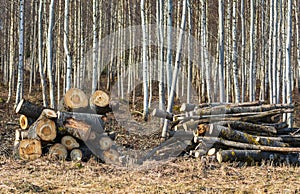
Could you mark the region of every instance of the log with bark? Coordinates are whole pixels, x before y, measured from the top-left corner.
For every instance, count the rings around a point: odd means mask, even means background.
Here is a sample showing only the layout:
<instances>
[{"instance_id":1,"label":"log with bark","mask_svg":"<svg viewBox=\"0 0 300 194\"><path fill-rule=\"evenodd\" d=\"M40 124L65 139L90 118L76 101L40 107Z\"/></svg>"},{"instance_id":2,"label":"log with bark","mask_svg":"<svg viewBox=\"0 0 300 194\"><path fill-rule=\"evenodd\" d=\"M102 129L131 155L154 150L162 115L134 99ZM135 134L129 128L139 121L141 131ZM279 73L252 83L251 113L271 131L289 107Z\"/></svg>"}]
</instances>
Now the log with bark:
<instances>
[{"instance_id":1,"label":"log with bark","mask_svg":"<svg viewBox=\"0 0 300 194\"><path fill-rule=\"evenodd\" d=\"M34 121L39 118L42 112L45 107L37 105L28 101L24 99L22 99L18 104L16 107L15 111L17 114L21 114L24 115L29 118L33 119Z\"/></svg>"},{"instance_id":2,"label":"log with bark","mask_svg":"<svg viewBox=\"0 0 300 194\"><path fill-rule=\"evenodd\" d=\"M87 106L88 108L88 98L85 93L81 90L77 88L70 88L66 93L64 97L64 106L66 109L67 110L73 112L88 111Z\"/></svg>"},{"instance_id":3,"label":"log with bark","mask_svg":"<svg viewBox=\"0 0 300 194\"><path fill-rule=\"evenodd\" d=\"M219 163L226 162L246 162L250 164L257 162L267 161L278 162L285 162L289 164L299 164L299 154L297 153L283 153L269 152L258 150L222 150L218 152L217 153L217 159Z\"/></svg>"},{"instance_id":4,"label":"log with bark","mask_svg":"<svg viewBox=\"0 0 300 194\"><path fill-rule=\"evenodd\" d=\"M238 142L252 144L258 145L262 145L278 147L288 147L289 145L285 143L278 141L272 140L267 137L260 137L251 135L247 133L242 132L230 129L230 128L218 125L212 124L208 125L210 126L208 131L206 134L206 135L214 137L218 137Z\"/></svg>"},{"instance_id":5,"label":"log with bark","mask_svg":"<svg viewBox=\"0 0 300 194\"><path fill-rule=\"evenodd\" d=\"M250 144L246 143L243 143L227 140L216 137L209 137L205 136L203 137L194 137L194 142L196 143L200 143L204 142L212 147L215 145L220 145L225 146L229 148L236 148L243 149L258 150L275 152L300 152L300 148L298 147L279 147L267 146Z\"/></svg>"},{"instance_id":6,"label":"log with bark","mask_svg":"<svg viewBox=\"0 0 300 194\"><path fill-rule=\"evenodd\" d=\"M28 138L30 139L34 139L46 141L53 141L56 137L57 133L56 129L56 125L54 121L52 120L55 119L57 117L56 113L52 110L48 109L44 109L39 118L29 127L28 132Z\"/></svg>"},{"instance_id":7,"label":"log with bark","mask_svg":"<svg viewBox=\"0 0 300 194\"><path fill-rule=\"evenodd\" d=\"M21 140L19 146L19 155L21 159L28 160L33 160L41 157L42 153L42 149L41 142L39 140L31 139L23 139L25 140Z\"/></svg>"},{"instance_id":8,"label":"log with bark","mask_svg":"<svg viewBox=\"0 0 300 194\"><path fill-rule=\"evenodd\" d=\"M28 129L33 123L35 121L31 118L24 115L21 115L19 119L20 128L23 130L24 130Z\"/></svg>"}]
</instances>

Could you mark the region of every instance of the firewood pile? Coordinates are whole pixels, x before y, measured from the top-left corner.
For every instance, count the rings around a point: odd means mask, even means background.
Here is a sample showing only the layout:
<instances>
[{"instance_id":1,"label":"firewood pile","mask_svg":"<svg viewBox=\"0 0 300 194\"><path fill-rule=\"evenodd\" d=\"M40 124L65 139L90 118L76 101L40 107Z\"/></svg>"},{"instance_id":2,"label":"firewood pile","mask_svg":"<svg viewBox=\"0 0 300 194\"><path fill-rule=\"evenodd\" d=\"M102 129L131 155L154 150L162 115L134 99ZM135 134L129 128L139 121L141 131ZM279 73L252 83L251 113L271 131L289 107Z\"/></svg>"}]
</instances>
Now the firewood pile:
<instances>
[{"instance_id":1,"label":"firewood pile","mask_svg":"<svg viewBox=\"0 0 300 194\"><path fill-rule=\"evenodd\" d=\"M75 88L68 90L64 97L63 102L59 111L52 110L32 103L24 99L20 101L16 108L16 113L20 114L20 129L16 129L15 146L14 144L15 155L24 160L32 160L40 157L45 154L51 159L59 159L64 160L69 159L74 161L83 160L87 160L92 154L92 149L86 146L87 141L98 150L99 156L103 161L108 163L113 162L118 159L118 153L115 149L113 139L104 131L106 114L111 111L113 106L115 110L119 104L111 102L108 94L100 90L96 91L89 99L82 90Z\"/></svg>"},{"instance_id":2,"label":"firewood pile","mask_svg":"<svg viewBox=\"0 0 300 194\"><path fill-rule=\"evenodd\" d=\"M245 162L252 164L258 163L264 161L269 161L281 163L284 162L291 164L299 164L300 140L299 129L293 128L289 128L285 120L286 114L294 112L294 106L286 104L265 104L262 102L247 102L249 103L229 104L202 104L198 105L188 104L182 104L181 108L182 114L175 115L159 110L154 110L153 115L159 117L168 119L175 131L181 130L186 131L192 131L194 135L194 140L195 147L189 151L193 157L209 157L215 159L219 162Z\"/></svg>"}]
</instances>

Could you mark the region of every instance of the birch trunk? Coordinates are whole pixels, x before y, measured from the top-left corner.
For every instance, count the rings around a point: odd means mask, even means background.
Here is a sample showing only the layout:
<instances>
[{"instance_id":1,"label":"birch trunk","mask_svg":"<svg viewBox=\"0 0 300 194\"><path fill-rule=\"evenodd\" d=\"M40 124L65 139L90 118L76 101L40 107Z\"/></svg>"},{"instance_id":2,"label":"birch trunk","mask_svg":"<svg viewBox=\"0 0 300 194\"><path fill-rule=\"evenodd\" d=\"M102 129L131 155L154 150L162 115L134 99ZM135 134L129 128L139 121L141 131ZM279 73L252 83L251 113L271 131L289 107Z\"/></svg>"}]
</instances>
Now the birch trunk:
<instances>
[{"instance_id":1,"label":"birch trunk","mask_svg":"<svg viewBox=\"0 0 300 194\"><path fill-rule=\"evenodd\" d=\"M55 86L54 81L55 83L53 72L53 36L54 18L54 0L51 0L49 10L49 17L48 36L47 40L48 52L47 58L48 62L47 67L47 71L49 82L50 100L50 108L54 108L56 107L55 102Z\"/></svg>"},{"instance_id":2,"label":"birch trunk","mask_svg":"<svg viewBox=\"0 0 300 194\"><path fill-rule=\"evenodd\" d=\"M15 63L15 58L14 60L15 55L14 42L14 20L15 16L14 9L14 3L12 0L10 10L10 27L9 34L9 52L10 50L9 59L9 70L8 95L7 103L9 103L11 99L14 88L14 75L15 67L14 69Z\"/></svg>"},{"instance_id":3,"label":"birch trunk","mask_svg":"<svg viewBox=\"0 0 300 194\"><path fill-rule=\"evenodd\" d=\"M181 54L183 39L184 32L186 24L186 12L187 0L183 0L183 7L181 24L179 38L178 38L176 54L175 61L176 62L175 67L173 74L172 79L171 93L168 99L167 113L168 112L172 113L173 102L174 104L175 89L176 87L179 70L180 68ZM162 138L166 138L167 134L168 124L168 120L165 120L165 121L162 132Z\"/></svg>"},{"instance_id":4,"label":"birch trunk","mask_svg":"<svg viewBox=\"0 0 300 194\"><path fill-rule=\"evenodd\" d=\"M97 10L97 0L93 0L93 57L92 55L93 59L92 65L93 63L92 70L93 68L92 81L92 93L93 93L97 90L97 86L98 70L98 59L97 52L98 54L97 47L98 40L97 23L97 15L98 17Z\"/></svg>"},{"instance_id":5,"label":"birch trunk","mask_svg":"<svg viewBox=\"0 0 300 194\"><path fill-rule=\"evenodd\" d=\"M72 65L71 56L69 50L69 39L68 41L69 33L69 0L65 0L64 19L64 37L63 35L64 41L64 47L65 55L67 60L66 61L66 85L65 92L67 92L71 87L71 80L72 74L71 76L72 69Z\"/></svg>"},{"instance_id":6,"label":"birch trunk","mask_svg":"<svg viewBox=\"0 0 300 194\"><path fill-rule=\"evenodd\" d=\"M24 40L24 0L21 0L19 1L20 5L20 10L19 36L19 54L18 73L17 88L16 95L16 99L15 104L18 104L21 99L23 98L24 80Z\"/></svg>"},{"instance_id":7,"label":"birch trunk","mask_svg":"<svg viewBox=\"0 0 300 194\"><path fill-rule=\"evenodd\" d=\"M167 69L166 67L167 75L167 86L168 96L172 95L171 94L171 90L170 92L172 81L172 45L172 21L173 9L172 0L168 0L167 13Z\"/></svg>"},{"instance_id":8,"label":"birch trunk","mask_svg":"<svg viewBox=\"0 0 300 194\"><path fill-rule=\"evenodd\" d=\"M255 0L251 0L250 3L251 8L250 9L251 14L250 19L250 63L249 82L249 101L254 101L255 99L255 88L256 90L255 84L256 86L255 81L256 77L255 74Z\"/></svg>"},{"instance_id":9,"label":"birch trunk","mask_svg":"<svg viewBox=\"0 0 300 194\"><path fill-rule=\"evenodd\" d=\"M233 3L232 24L233 22L232 27L232 51L233 69L233 73L234 87L235 99L235 103L239 103L240 101L240 93L238 79L238 72L237 55L238 55L237 50L237 12L237 0L233 0Z\"/></svg>"},{"instance_id":10,"label":"birch trunk","mask_svg":"<svg viewBox=\"0 0 300 194\"><path fill-rule=\"evenodd\" d=\"M220 96L220 101L221 103L225 102L225 94L224 75L224 0L219 0L219 9L218 7L219 15L219 30L218 34L219 38L219 50L218 48L219 54L219 78Z\"/></svg>"}]
</instances>

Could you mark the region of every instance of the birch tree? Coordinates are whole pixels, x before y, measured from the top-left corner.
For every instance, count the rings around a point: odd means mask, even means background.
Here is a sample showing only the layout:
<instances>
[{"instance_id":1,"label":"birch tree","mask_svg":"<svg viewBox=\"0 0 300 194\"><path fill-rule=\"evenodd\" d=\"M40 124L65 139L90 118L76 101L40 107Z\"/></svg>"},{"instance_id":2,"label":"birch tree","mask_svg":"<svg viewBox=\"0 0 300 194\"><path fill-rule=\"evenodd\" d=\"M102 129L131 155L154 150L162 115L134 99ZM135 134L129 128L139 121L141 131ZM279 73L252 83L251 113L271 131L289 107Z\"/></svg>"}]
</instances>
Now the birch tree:
<instances>
[{"instance_id":1,"label":"birch tree","mask_svg":"<svg viewBox=\"0 0 300 194\"><path fill-rule=\"evenodd\" d=\"M250 3L250 25L250 59L249 85L249 99L250 101L254 101L255 99L255 92L256 86L255 88L256 82L255 81L256 77L255 72L255 0L251 0Z\"/></svg>"},{"instance_id":2,"label":"birch tree","mask_svg":"<svg viewBox=\"0 0 300 194\"><path fill-rule=\"evenodd\" d=\"M182 17L181 21L180 32L177 44L176 54L175 61L175 66L174 71L172 76L172 80L171 91L170 95L168 99L167 112L172 112L173 102L174 104L175 91L178 77L180 66L181 58L181 54L183 39L184 32L186 24L186 14L187 0L183 0L183 4ZM167 134L168 124L168 122L166 118L163 128L162 133L162 138L166 138Z\"/></svg>"},{"instance_id":3,"label":"birch tree","mask_svg":"<svg viewBox=\"0 0 300 194\"><path fill-rule=\"evenodd\" d=\"M50 108L54 108L56 107L55 102L55 84L53 68L53 36L54 18L54 0L52 0L50 1L49 10L49 21L48 32L47 45L48 53L47 58L48 62L47 67L47 73L49 82L49 86L50 104Z\"/></svg>"},{"instance_id":4,"label":"birch tree","mask_svg":"<svg viewBox=\"0 0 300 194\"><path fill-rule=\"evenodd\" d=\"M225 94L224 75L224 0L219 0L218 3L219 3L218 7L219 21L218 33L219 41L218 40L219 48L218 47L219 54L219 82L220 94L219 92L220 98L220 102L225 102Z\"/></svg>"},{"instance_id":5,"label":"birch tree","mask_svg":"<svg viewBox=\"0 0 300 194\"><path fill-rule=\"evenodd\" d=\"M19 2L20 7L19 9L20 13L19 29L19 54L18 73L17 88L16 95L16 99L15 104L18 104L21 99L23 96L24 82L23 84L24 78L24 0L20 0Z\"/></svg>"},{"instance_id":6,"label":"birch tree","mask_svg":"<svg viewBox=\"0 0 300 194\"><path fill-rule=\"evenodd\" d=\"M71 87L71 82L72 74L71 76L72 70L72 66L71 55L69 51L69 43L68 39L69 35L69 0L65 0L64 18L64 48L66 59L66 85L65 92L69 90Z\"/></svg>"},{"instance_id":7,"label":"birch tree","mask_svg":"<svg viewBox=\"0 0 300 194\"><path fill-rule=\"evenodd\" d=\"M92 93L94 93L95 92L97 88L98 70L98 59L97 52L98 54L97 46L98 40L97 23L97 0L93 0L93 57L93 68L92 85Z\"/></svg>"},{"instance_id":8,"label":"birch tree","mask_svg":"<svg viewBox=\"0 0 300 194\"><path fill-rule=\"evenodd\" d=\"M39 4L38 19L38 57L39 71L41 83L42 91L43 104L45 108L46 107L48 106L46 90L46 82L44 73L43 56L43 18L43 10L44 0L40 0Z\"/></svg>"},{"instance_id":9,"label":"birch tree","mask_svg":"<svg viewBox=\"0 0 300 194\"><path fill-rule=\"evenodd\" d=\"M233 67L232 65L233 71L234 88L235 98L235 102L238 103L240 102L240 93L238 79L238 75L237 58L237 20L237 0L233 0L233 6L232 19L233 17L232 26L232 55Z\"/></svg>"},{"instance_id":10,"label":"birch tree","mask_svg":"<svg viewBox=\"0 0 300 194\"><path fill-rule=\"evenodd\" d=\"M241 0L241 7L240 11L241 23L241 102L244 102L245 100L246 92L246 78L245 73L246 75L245 60L245 55L246 41L245 24L245 17L244 0Z\"/></svg>"},{"instance_id":11,"label":"birch tree","mask_svg":"<svg viewBox=\"0 0 300 194\"><path fill-rule=\"evenodd\" d=\"M172 19L173 11L172 0L168 0L167 4L167 62L166 60L167 65L166 69L167 73L167 84L168 96L170 96L170 92L172 80Z\"/></svg>"},{"instance_id":12,"label":"birch tree","mask_svg":"<svg viewBox=\"0 0 300 194\"><path fill-rule=\"evenodd\" d=\"M291 47L292 29L292 0L288 0L287 9L287 19L286 17L287 28L286 35L287 33L286 40L286 46L285 51L286 59L285 63L286 67L286 78L287 96L287 102L288 104L292 104L292 77L291 58ZM287 113L287 122L290 128L292 128L293 121L292 114L293 113Z\"/></svg>"},{"instance_id":13,"label":"birch tree","mask_svg":"<svg viewBox=\"0 0 300 194\"><path fill-rule=\"evenodd\" d=\"M147 49L147 44L148 40L147 35L146 21L145 14L145 0L141 0L141 12L142 30L142 50L143 76L143 93L144 97L143 108L144 108L143 113L144 120L147 120L148 114L149 113L148 106L149 101L148 86L148 67L147 54L148 56Z\"/></svg>"}]
</instances>

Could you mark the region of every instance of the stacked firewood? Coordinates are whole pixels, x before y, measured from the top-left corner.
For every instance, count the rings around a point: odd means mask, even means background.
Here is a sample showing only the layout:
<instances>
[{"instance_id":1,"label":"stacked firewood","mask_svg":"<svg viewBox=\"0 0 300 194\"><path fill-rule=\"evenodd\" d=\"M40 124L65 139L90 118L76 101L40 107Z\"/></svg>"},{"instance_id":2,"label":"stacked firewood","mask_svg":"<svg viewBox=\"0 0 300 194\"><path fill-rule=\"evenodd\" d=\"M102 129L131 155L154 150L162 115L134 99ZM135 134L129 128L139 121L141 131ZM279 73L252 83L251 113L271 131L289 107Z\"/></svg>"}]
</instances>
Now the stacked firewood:
<instances>
[{"instance_id":1,"label":"stacked firewood","mask_svg":"<svg viewBox=\"0 0 300 194\"><path fill-rule=\"evenodd\" d=\"M19 158L27 160L32 160L47 154L50 159L60 159L64 160L69 159L75 161L88 159L92 154L92 150L85 144L88 142L96 148L100 150L101 159L105 162L112 162L111 158L117 159L111 156L118 154L113 148L113 141L108 134L104 132L106 114L112 110L112 103L108 94L100 90L96 91L89 99L82 90L75 88L71 88L65 95L62 103L62 107L57 111L40 106L23 99L19 103L16 108L16 113L20 114L20 129L16 129L15 146L15 153Z\"/></svg>"},{"instance_id":2,"label":"stacked firewood","mask_svg":"<svg viewBox=\"0 0 300 194\"><path fill-rule=\"evenodd\" d=\"M255 102L234 104L222 104L218 103L212 104L202 104L198 105L184 104L183 103L180 110L185 113L175 115L157 110L153 111L153 115L169 119L174 130L193 131L195 147L190 152L191 156L198 157L207 156L215 158L220 162L229 162L238 161L250 163L254 163L264 161L285 162L295 164L299 164L300 142L300 135L296 135L300 130L293 128L289 128L285 121L286 113L292 113L295 106L287 104L266 104L260 101Z\"/></svg>"}]
</instances>

